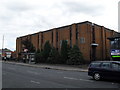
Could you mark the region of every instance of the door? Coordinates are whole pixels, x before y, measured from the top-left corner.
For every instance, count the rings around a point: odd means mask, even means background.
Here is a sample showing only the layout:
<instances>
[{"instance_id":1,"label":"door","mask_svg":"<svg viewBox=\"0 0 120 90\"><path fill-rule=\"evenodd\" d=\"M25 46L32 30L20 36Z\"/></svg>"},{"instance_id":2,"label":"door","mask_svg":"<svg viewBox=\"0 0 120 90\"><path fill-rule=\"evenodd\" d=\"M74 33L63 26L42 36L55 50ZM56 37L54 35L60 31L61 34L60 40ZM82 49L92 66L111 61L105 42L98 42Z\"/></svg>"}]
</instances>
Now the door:
<instances>
[{"instance_id":1,"label":"door","mask_svg":"<svg viewBox=\"0 0 120 90\"><path fill-rule=\"evenodd\" d=\"M120 81L120 64L118 63L112 63L112 73L113 79L119 79Z\"/></svg>"},{"instance_id":2,"label":"door","mask_svg":"<svg viewBox=\"0 0 120 90\"><path fill-rule=\"evenodd\" d=\"M101 71L102 77L107 78L111 78L112 77L111 72L112 71L111 67L111 63L109 62L103 62L101 65Z\"/></svg>"}]
</instances>

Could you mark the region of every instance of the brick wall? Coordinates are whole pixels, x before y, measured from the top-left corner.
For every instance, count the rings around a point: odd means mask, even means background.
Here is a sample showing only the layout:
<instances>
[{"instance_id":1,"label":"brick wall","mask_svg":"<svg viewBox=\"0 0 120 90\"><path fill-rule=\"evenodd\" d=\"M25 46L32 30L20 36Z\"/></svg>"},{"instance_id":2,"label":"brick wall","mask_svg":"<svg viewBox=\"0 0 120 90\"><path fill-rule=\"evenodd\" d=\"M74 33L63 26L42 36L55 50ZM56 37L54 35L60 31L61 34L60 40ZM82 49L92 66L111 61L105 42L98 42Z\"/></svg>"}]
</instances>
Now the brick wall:
<instances>
[{"instance_id":1,"label":"brick wall","mask_svg":"<svg viewBox=\"0 0 120 90\"><path fill-rule=\"evenodd\" d=\"M51 45L55 47L56 48L60 49L62 40L67 40L69 45L71 46L78 45L79 48L83 55L85 60L89 61L93 59L92 52L93 54L93 49L91 45L93 43L97 43L98 45L98 47L96 47L96 59L99 60L110 58L109 49L110 51L110 42L107 38L113 35L118 32L116 32L108 29L103 26L102 26L95 24L94 25L90 22L87 21L87 22L78 23L62 27L52 29L47 31L35 33L35 34L28 35L21 37L17 38L16 43L16 50L17 54L21 52L22 52L23 47L24 47L21 43L21 41L26 39L26 38L30 39L37 51L38 47L40 49L42 49L46 41L49 41Z\"/></svg>"}]
</instances>

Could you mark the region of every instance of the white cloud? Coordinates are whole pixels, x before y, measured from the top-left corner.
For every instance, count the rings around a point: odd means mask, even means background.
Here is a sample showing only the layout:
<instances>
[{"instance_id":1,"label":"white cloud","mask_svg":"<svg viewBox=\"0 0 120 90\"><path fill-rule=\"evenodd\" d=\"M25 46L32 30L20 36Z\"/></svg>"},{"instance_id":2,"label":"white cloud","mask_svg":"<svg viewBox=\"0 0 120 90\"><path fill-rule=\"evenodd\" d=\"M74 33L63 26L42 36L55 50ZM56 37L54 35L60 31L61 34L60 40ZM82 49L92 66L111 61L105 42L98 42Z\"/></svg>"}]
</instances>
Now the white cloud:
<instances>
[{"instance_id":1,"label":"white cloud","mask_svg":"<svg viewBox=\"0 0 120 90\"><path fill-rule=\"evenodd\" d=\"M2 39L3 33L5 36L5 43L4 47L11 48L9 49L15 50L16 48L15 43L16 45L16 37L22 36L40 31L46 30L57 27L68 25L74 23L82 22L87 20L97 24L102 25L106 27L111 29L116 30L118 29L118 24L117 26L118 20L117 22L118 16L118 1L120 0L0 0L0 12L1 10L0 17L0 39L1 37L0 44L1 49L2 47Z\"/></svg>"}]
</instances>

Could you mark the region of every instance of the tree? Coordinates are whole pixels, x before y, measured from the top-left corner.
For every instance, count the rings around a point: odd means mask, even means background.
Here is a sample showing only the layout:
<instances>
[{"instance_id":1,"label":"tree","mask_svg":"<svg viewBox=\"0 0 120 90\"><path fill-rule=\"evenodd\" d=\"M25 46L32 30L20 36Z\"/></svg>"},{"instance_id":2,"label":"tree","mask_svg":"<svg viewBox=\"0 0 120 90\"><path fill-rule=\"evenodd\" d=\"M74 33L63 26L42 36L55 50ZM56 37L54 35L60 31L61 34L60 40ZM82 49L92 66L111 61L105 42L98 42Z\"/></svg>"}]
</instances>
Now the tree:
<instances>
[{"instance_id":1,"label":"tree","mask_svg":"<svg viewBox=\"0 0 120 90\"><path fill-rule=\"evenodd\" d=\"M35 54L35 63L39 63L40 55L41 57L40 53L40 49L38 49Z\"/></svg>"},{"instance_id":2,"label":"tree","mask_svg":"<svg viewBox=\"0 0 120 90\"><path fill-rule=\"evenodd\" d=\"M34 46L33 45L30 41L29 39L26 39L22 41L22 45L23 44L25 49L28 49L28 52L32 53L36 51Z\"/></svg>"},{"instance_id":3,"label":"tree","mask_svg":"<svg viewBox=\"0 0 120 90\"><path fill-rule=\"evenodd\" d=\"M49 56L49 54L51 50L51 46L49 42L50 41L46 41L46 42L43 49L43 57L45 61L46 62Z\"/></svg>"},{"instance_id":4,"label":"tree","mask_svg":"<svg viewBox=\"0 0 120 90\"><path fill-rule=\"evenodd\" d=\"M74 45L73 48L72 47L70 51L69 49L68 57L67 64L74 65L78 65L83 63L84 61L82 54L79 49L77 45Z\"/></svg>"},{"instance_id":5,"label":"tree","mask_svg":"<svg viewBox=\"0 0 120 90\"><path fill-rule=\"evenodd\" d=\"M66 40L62 40L61 51L60 50L61 59L61 63L65 64L68 58L68 53L69 47Z\"/></svg>"},{"instance_id":6,"label":"tree","mask_svg":"<svg viewBox=\"0 0 120 90\"><path fill-rule=\"evenodd\" d=\"M54 48L52 48L47 61L49 63L54 63L52 64L59 63L60 56L58 51L53 47Z\"/></svg>"}]
</instances>

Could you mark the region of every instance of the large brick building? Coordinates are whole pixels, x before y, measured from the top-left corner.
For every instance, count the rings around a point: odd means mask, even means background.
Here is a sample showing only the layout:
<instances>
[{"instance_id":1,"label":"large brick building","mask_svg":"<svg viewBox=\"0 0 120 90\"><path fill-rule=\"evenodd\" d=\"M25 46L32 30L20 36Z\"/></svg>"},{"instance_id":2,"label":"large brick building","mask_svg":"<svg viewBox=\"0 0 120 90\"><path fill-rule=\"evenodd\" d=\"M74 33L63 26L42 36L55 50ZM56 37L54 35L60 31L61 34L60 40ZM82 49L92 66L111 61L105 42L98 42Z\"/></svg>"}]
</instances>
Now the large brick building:
<instances>
[{"instance_id":1,"label":"large brick building","mask_svg":"<svg viewBox=\"0 0 120 90\"><path fill-rule=\"evenodd\" d=\"M88 61L94 60L96 56L96 60L99 60L110 59L110 53L109 55L110 46L110 42L107 38L112 36L116 34L117 32L114 31L104 27L105 26L99 26L101 25L94 24L88 21L84 21L86 22L76 23L75 23L71 25L55 28L45 31L32 34L20 37L17 38L16 43L16 47L17 57L19 53L23 52L24 48L21 42L21 41L26 39L26 38L30 39L30 40L33 44L37 51L38 47L40 49L42 49L45 43L45 42L49 40L50 44L59 50L61 45L61 41L63 40L67 40L71 48L74 45L78 45L79 48L83 55L85 60Z\"/></svg>"}]
</instances>

